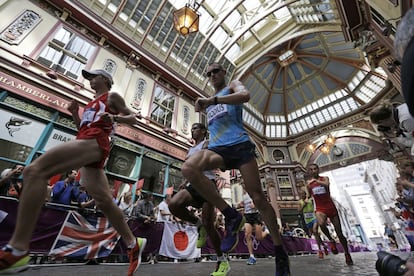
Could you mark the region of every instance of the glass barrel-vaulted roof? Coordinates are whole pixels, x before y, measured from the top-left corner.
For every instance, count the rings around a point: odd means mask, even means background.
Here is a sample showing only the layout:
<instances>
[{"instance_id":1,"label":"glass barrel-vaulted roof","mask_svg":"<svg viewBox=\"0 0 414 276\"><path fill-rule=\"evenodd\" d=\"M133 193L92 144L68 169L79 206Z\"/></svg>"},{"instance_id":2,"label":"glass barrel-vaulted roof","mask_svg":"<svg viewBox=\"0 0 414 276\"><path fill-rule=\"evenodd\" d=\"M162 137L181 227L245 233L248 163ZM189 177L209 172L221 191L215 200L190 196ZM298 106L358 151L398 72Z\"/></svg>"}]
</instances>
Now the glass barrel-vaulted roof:
<instances>
[{"instance_id":1,"label":"glass barrel-vaulted roof","mask_svg":"<svg viewBox=\"0 0 414 276\"><path fill-rule=\"evenodd\" d=\"M380 70L372 71L364 62L364 56L354 48L353 43L346 43L341 32L315 32L295 38L279 46L264 54L253 63L241 78L251 93L251 99L246 108L245 121L268 137L276 138L299 134L306 131L345 115L362 107L373 99L385 85L385 80Z\"/></svg>"},{"instance_id":2,"label":"glass barrel-vaulted roof","mask_svg":"<svg viewBox=\"0 0 414 276\"><path fill-rule=\"evenodd\" d=\"M227 70L229 79L240 78L251 92L251 100L245 106L244 119L247 124L260 135L270 139L285 138L299 135L317 126L334 121L348 113L360 109L377 95L385 85L385 77L379 69L371 70L362 52L350 42L346 42L343 36L338 11L334 0L199 0L195 1L181 0L79 0L82 4L146 50L208 95L213 93L204 74L208 64L217 61L223 64ZM187 3L196 4L200 16L200 32L189 35L185 37L178 34L173 26L173 12Z\"/></svg>"}]
</instances>

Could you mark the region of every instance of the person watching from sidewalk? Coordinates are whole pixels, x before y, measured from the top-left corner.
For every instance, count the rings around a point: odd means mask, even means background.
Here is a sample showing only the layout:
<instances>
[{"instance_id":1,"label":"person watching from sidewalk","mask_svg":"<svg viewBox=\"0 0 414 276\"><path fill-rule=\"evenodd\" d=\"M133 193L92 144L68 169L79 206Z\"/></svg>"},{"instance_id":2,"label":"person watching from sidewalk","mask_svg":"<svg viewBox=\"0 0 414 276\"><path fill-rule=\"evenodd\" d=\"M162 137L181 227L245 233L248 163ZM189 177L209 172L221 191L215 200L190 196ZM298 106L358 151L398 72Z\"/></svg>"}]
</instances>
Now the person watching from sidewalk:
<instances>
[{"instance_id":1,"label":"person watching from sidewalk","mask_svg":"<svg viewBox=\"0 0 414 276\"><path fill-rule=\"evenodd\" d=\"M139 220L145 224L154 223L156 220L154 213L153 193L147 193L142 195L142 199L138 201L136 205L133 207L131 215Z\"/></svg>"},{"instance_id":2,"label":"person watching from sidewalk","mask_svg":"<svg viewBox=\"0 0 414 276\"><path fill-rule=\"evenodd\" d=\"M171 195L169 194L168 193L158 205L156 209L157 209L157 222L165 222L170 221L172 220L170 211L168 205L171 200Z\"/></svg>"},{"instance_id":3,"label":"person watching from sidewalk","mask_svg":"<svg viewBox=\"0 0 414 276\"><path fill-rule=\"evenodd\" d=\"M3 170L1 174L0 181L0 196L6 196L10 197L19 198L21 193L23 180L22 180L21 176L24 169L24 165L16 164L11 168Z\"/></svg>"},{"instance_id":4,"label":"person watching from sidewalk","mask_svg":"<svg viewBox=\"0 0 414 276\"><path fill-rule=\"evenodd\" d=\"M56 182L52 188L52 202L55 203L65 205L70 205L74 202L78 201L79 194L79 190L76 182L76 178L78 174L77 170L69 170L65 175L65 179L60 181Z\"/></svg>"}]
</instances>

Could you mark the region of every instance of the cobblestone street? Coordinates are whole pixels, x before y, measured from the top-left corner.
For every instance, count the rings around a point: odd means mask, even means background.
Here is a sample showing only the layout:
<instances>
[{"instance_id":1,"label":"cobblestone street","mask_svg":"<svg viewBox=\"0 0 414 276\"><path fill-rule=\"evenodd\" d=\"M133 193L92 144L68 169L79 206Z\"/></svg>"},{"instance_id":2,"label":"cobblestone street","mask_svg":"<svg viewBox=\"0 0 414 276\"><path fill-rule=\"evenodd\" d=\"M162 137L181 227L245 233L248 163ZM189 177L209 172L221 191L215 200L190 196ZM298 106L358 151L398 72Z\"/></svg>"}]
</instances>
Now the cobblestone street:
<instances>
[{"instance_id":1,"label":"cobblestone street","mask_svg":"<svg viewBox=\"0 0 414 276\"><path fill-rule=\"evenodd\" d=\"M333 255L328 255L323 260L318 259L317 255L299 255L290 257L292 274L296 276L306 275L319 276L342 275L356 276L378 275L375 268L375 264L377 257L375 252L366 252L362 253L351 253L355 264L352 266L345 265L345 259L343 254ZM58 265L32 265L30 269L19 275L26 276L62 276L85 275L91 276L96 275L115 276L126 275L127 271L127 264L108 264L90 265L68 264L60 264ZM155 264L151 264L143 263L135 274L149 276L172 275L210 275L216 264L210 260L206 262L181 262L177 263L167 262L162 262ZM245 259L231 259L231 271L228 276L274 275L275 264L274 259L264 258L258 258L256 265L247 266ZM399 253L400 258L407 258L409 253Z\"/></svg>"}]
</instances>

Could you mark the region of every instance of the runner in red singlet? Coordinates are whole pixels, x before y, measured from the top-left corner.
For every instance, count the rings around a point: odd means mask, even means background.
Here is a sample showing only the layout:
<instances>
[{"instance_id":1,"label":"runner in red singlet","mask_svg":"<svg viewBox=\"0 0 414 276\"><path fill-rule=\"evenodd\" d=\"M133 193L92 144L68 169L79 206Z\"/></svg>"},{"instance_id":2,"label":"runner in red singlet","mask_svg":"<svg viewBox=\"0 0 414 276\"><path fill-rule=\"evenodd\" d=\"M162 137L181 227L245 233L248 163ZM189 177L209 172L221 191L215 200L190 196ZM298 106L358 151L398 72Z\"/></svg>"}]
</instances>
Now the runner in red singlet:
<instances>
[{"instance_id":1,"label":"runner in red singlet","mask_svg":"<svg viewBox=\"0 0 414 276\"><path fill-rule=\"evenodd\" d=\"M61 144L52 148L28 165L23 172L24 187L20 200L15 230L9 243L0 250L0 273L12 273L21 271L27 268L30 258L28 254L31 237L41 210L46 192L48 179L57 174L74 169L81 168L81 182L95 201L96 205L105 215L111 224L119 233L127 246L130 263L128 275L133 275L140 263L141 255L146 244L146 239L135 237L124 219L123 213L113 201L107 178L103 169L104 163L110 152L110 141L109 137L113 130L115 123L119 123L132 125L137 123L136 116L126 106L123 98L119 94L109 92L113 83L112 76L104 70L96 70L90 71L82 70L83 77L90 81L90 86L96 93L95 99L86 105L81 119L79 115L79 105L75 100L69 104L68 108L79 131L76 139Z\"/></svg>"},{"instance_id":2,"label":"runner in red singlet","mask_svg":"<svg viewBox=\"0 0 414 276\"><path fill-rule=\"evenodd\" d=\"M347 241L345 237L342 232L341 224L338 213L337 209L330 195L330 191L329 187L330 183L328 177L319 176L319 167L315 164L311 164L308 169L308 176L307 187L309 194L313 197L315 204L315 212L318 223L323 233L329 238L331 250L333 254L338 254L335 241L331 236L327 227L327 218L329 217L334 227L339 240L343 247L345 252L346 264L349 265L353 265L353 261L349 252Z\"/></svg>"}]
</instances>

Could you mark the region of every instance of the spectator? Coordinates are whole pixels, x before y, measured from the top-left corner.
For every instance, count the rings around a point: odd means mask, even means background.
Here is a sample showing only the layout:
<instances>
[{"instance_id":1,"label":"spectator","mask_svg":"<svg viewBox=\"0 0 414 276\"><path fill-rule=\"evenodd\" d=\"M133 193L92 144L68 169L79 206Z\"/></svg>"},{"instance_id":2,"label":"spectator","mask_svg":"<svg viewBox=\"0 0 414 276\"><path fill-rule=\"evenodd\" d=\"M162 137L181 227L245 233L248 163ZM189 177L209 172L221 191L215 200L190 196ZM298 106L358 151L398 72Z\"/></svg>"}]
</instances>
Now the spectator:
<instances>
[{"instance_id":1,"label":"spectator","mask_svg":"<svg viewBox=\"0 0 414 276\"><path fill-rule=\"evenodd\" d=\"M132 212L132 216L137 218L138 220L143 222L146 224L150 223L155 221L154 212L154 208L153 197L152 193L148 193L143 195L143 199L139 200L135 206L133 208Z\"/></svg>"},{"instance_id":2,"label":"spectator","mask_svg":"<svg viewBox=\"0 0 414 276\"><path fill-rule=\"evenodd\" d=\"M123 212L125 216L130 216L132 212L133 206L132 196L132 192L128 191L129 192L126 192L122 195L120 200L119 207Z\"/></svg>"},{"instance_id":3,"label":"spectator","mask_svg":"<svg viewBox=\"0 0 414 276\"><path fill-rule=\"evenodd\" d=\"M400 163L402 164L399 166L399 170L400 176L397 180L397 186L400 186L399 190L401 191L401 195L403 202L409 206L409 207L413 207L414 205L414 183L413 170L414 168L413 163L411 160L407 160Z\"/></svg>"},{"instance_id":4,"label":"spectator","mask_svg":"<svg viewBox=\"0 0 414 276\"><path fill-rule=\"evenodd\" d=\"M72 202L78 202L79 192L79 190L76 184L77 171L76 170L72 170L66 173L66 178L63 180L56 182L52 189L52 202L55 203L67 205L71 205Z\"/></svg>"},{"instance_id":5,"label":"spectator","mask_svg":"<svg viewBox=\"0 0 414 276\"><path fill-rule=\"evenodd\" d=\"M24 166L17 164L10 169L6 169L1 173L0 184L0 195L12 197L19 198L22 189L22 185L23 181L21 177Z\"/></svg>"},{"instance_id":6,"label":"spectator","mask_svg":"<svg viewBox=\"0 0 414 276\"><path fill-rule=\"evenodd\" d=\"M414 234L413 230L414 224L412 212L410 211L404 203L401 203L397 202L392 210L399 223L401 227L401 229L410 245L410 251L414 251Z\"/></svg>"},{"instance_id":7,"label":"spectator","mask_svg":"<svg viewBox=\"0 0 414 276\"><path fill-rule=\"evenodd\" d=\"M166 195L163 200L162 200L158 206L157 217L157 222L163 222L170 221L171 217L171 215L170 211L168 207L168 203L169 203L171 199L171 195Z\"/></svg>"},{"instance_id":8,"label":"spectator","mask_svg":"<svg viewBox=\"0 0 414 276\"><path fill-rule=\"evenodd\" d=\"M86 187L82 186L80 186L79 189L78 203L80 208L93 208L95 207L95 203L93 198L87 193Z\"/></svg>"},{"instance_id":9,"label":"spectator","mask_svg":"<svg viewBox=\"0 0 414 276\"><path fill-rule=\"evenodd\" d=\"M384 101L375 107L370 113L370 118L372 123L376 124L380 127L386 128L387 131L395 130L397 133L401 131L407 133L411 134L414 130L414 119L409 112L407 104L400 104L392 103L388 101Z\"/></svg>"},{"instance_id":10,"label":"spectator","mask_svg":"<svg viewBox=\"0 0 414 276\"><path fill-rule=\"evenodd\" d=\"M283 224L282 231L282 235L287 236L292 236L293 234L288 223L287 222Z\"/></svg>"},{"instance_id":11,"label":"spectator","mask_svg":"<svg viewBox=\"0 0 414 276\"><path fill-rule=\"evenodd\" d=\"M115 188L114 186L110 186L110 190L112 198L113 201L115 205L119 206L120 205L120 201L117 197L117 194L115 192Z\"/></svg>"},{"instance_id":12,"label":"spectator","mask_svg":"<svg viewBox=\"0 0 414 276\"><path fill-rule=\"evenodd\" d=\"M370 118L372 123L377 124L378 131L382 132L384 136L403 149L405 148L409 148L412 156L414 154L412 146L413 146L414 119L409 112L407 104L400 104L392 103L388 101L384 101L375 107L370 113Z\"/></svg>"},{"instance_id":13,"label":"spectator","mask_svg":"<svg viewBox=\"0 0 414 276\"><path fill-rule=\"evenodd\" d=\"M384 234L387 238L388 237L390 243L398 249L398 243L397 245L395 234L394 236L394 231L392 226L388 224L385 224L384 229Z\"/></svg>"}]
</instances>

